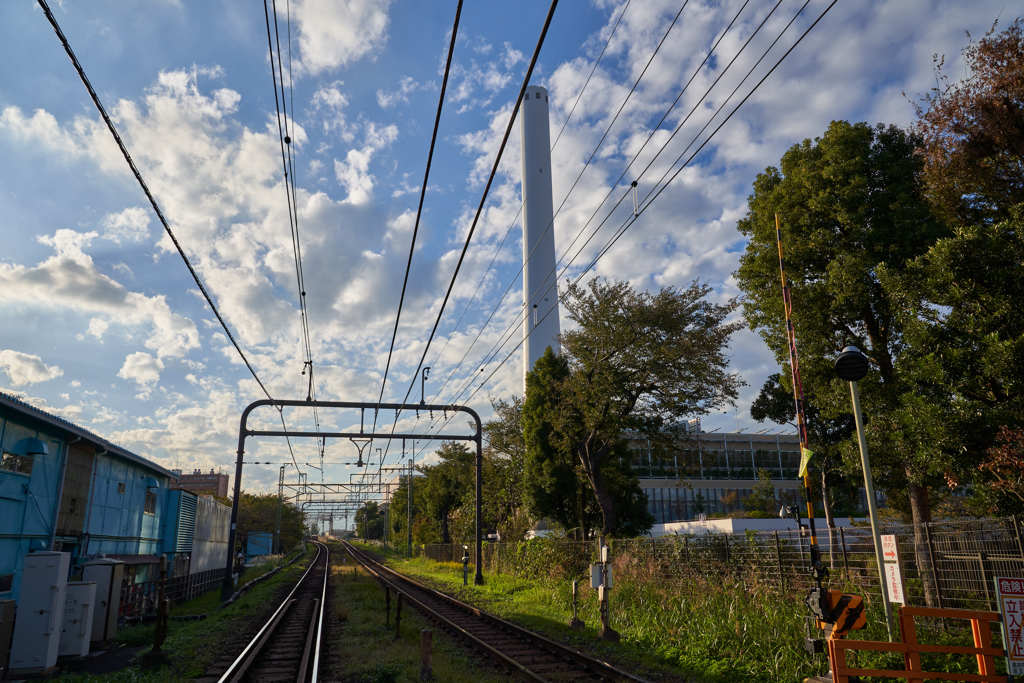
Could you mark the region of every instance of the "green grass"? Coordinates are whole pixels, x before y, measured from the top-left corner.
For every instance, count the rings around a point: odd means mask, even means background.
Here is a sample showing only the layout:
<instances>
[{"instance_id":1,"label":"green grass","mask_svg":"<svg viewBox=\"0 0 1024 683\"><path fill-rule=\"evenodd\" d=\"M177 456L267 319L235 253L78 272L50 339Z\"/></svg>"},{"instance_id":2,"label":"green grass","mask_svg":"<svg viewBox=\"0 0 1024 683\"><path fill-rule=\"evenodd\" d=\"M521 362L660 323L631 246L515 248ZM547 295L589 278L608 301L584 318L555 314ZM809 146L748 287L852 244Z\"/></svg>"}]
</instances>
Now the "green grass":
<instances>
[{"instance_id":1,"label":"green grass","mask_svg":"<svg viewBox=\"0 0 1024 683\"><path fill-rule=\"evenodd\" d=\"M715 682L749 681L794 682L827 671L825 656L810 656L804 649L808 613L802 594L781 594L776 587L708 571L705 576L675 577L669 580L643 567L617 567L616 582L611 594L611 625L623 638L614 646L597 640L599 621L596 592L587 585L581 589L579 615L586 625L584 632L574 632L566 626L571 614L570 581L553 579L534 566L526 577L497 573L485 574L484 586L463 586L460 563L439 563L423 558L408 559L376 548L372 550L385 556L392 566L499 615L589 651L595 651L650 679L663 675ZM970 628L950 621L946 631L922 619L918 626L919 643L971 645ZM928 670L977 674L973 657L960 655L929 655L922 658ZM868 602L868 627L847 636L852 639L886 641L887 636L881 604ZM902 655L865 652L850 658L865 668L902 668ZM857 594L856 587L833 582L829 587Z\"/></svg>"},{"instance_id":2,"label":"green grass","mask_svg":"<svg viewBox=\"0 0 1024 683\"><path fill-rule=\"evenodd\" d=\"M294 582L309 563L305 560L301 560L257 585L229 607L219 610L219 588L172 608L172 614L208 614L207 619L196 621L169 621L168 635L161 649L170 657L169 664L156 668L145 668L137 664L117 672L100 676L68 674L57 679L63 681L152 681L185 680L202 675L233 638L250 627L253 621L264 614L281 588ZM120 629L115 640L126 647L152 644L155 627L152 623ZM273 565L249 568L247 580L262 574ZM307 553L307 558L313 557L311 548Z\"/></svg>"}]
</instances>

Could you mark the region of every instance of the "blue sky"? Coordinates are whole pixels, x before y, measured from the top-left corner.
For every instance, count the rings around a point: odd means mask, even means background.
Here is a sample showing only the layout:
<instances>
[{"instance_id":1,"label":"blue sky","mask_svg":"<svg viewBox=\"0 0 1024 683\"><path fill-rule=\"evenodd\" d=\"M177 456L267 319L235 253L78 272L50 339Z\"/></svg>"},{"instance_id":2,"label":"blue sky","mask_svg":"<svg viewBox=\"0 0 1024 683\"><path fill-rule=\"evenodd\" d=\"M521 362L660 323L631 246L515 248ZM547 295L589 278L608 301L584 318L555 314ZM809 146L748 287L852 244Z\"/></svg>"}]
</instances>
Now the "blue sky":
<instances>
[{"instance_id":1,"label":"blue sky","mask_svg":"<svg viewBox=\"0 0 1024 683\"><path fill-rule=\"evenodd\" d=\"M169 467L231 468L241 408L262 394L229 345L117 151L51 28L33 1L0 3L0 240L0 387ZM261 378L276 397L305 397L299 315L262 8L257 2L64 2L51 7L183 245ZM456 3L277 0L283 49L290 17L297 198L318 396L325 400L376 400L380 389ZM914 113L907 97L933 86L932 54L945 54L950 74L961 75L960 48L999 17L1010 22L1005 2L840 1L705 149L597 264L593 272L651 289L703 280L721 300L738 294L732 276L744 245L736 229L755 175L795 142L820 134L834 118L906 125ZM555 220L556 251L561 255L637 150L644 165L663 144L667 150L638 182L644 194L713 112L704 102L674 141L668 136L775 4L752 0L646 148L641 145L742 3L690 0L603 144L598 141L683 1L631 0L613 34L622 2L562 0L532 80L550 91L552 140L561 128L606 40L606 53L552 153L556 208L595 147L598 152ZM547 3L528 0L516 3L466 2L386 398L401 401L432 325L546 13ZM426 364L432 365L427 399L448 403L517 316L521 302L521 282L498 304L521 263L517 126ZM732 367L748 384L735 408L704 418L709 427L754 429L748 406L775 362L758 337L744 330L731 344ZM709 97L716 108L803 3L784 0ZM521 392L521 359L514 353L480 389L460 396L486 415L491 400ZM753 76L763 73L828 4L812 0ZM576 277L631 207L625 205L566 272ZM246 472L245 488L266 489L276 483L277 467L253 467ZM282 442L251 443L253 459L282 462L289 457ZM354 459L353 445L328 445L328 463ZM332 464L324 479L345 481L354 468ZM321 416L327 425L350 427L354 415ZM398 428L431 428L429 419L409 416ZM298 461L314 461L315 446L296 444ZM307 417L286 413L290 429L308 425ZM496 314L469 348L492 309Z\"/></svg>"}]
</instances>

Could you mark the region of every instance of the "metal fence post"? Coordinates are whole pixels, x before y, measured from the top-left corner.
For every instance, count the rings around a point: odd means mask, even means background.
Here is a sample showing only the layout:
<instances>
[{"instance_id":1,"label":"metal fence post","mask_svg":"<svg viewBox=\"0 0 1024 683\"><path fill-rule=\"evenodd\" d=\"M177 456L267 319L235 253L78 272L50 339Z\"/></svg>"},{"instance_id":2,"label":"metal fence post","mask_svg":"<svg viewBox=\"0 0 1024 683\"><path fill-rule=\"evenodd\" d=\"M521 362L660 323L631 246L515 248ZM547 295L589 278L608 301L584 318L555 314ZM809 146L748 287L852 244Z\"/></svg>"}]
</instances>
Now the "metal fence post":
<instances>
[{"instance_id":1,"label":"metal fence post","mask_svg":"<svg viewBox=\"0 0 1024 683\"><path fill-rule=\"evenodd\" d=\"M988 581L987 562L987 554L981 550L977 555L982 578L982 584L984 585L986 600L986 605L988 609L993 609L993 601Z\"/></svg>"},{"instance_id":2,"label":"metal fence post","mask_svg":"<svg viewBox=\"0 0 1024 683\"><path fill-rule=\"evenodd\" d=\"M933 543L930 533L930 523L924 523L925 536L931 568L933 583L935 587L938 606L940 609L944 607L941 586L938 576L935 560Z\"/></svg>"},{"instance_id":3,"label":"metal fence post","mask_svg":"<svg viewBox=\"0 0 1024 683\"><path fill-rule=\"evenodd\" d=\"M847 581L849 581L849 574L850 576L849 568L847 550L845 540L844 527L839 527L841 545L844 569Z\"/></svg>"},{"instance_id":4,"label":"metal fence post","mask_svg":"<svg viewBox=\"0 0 1024 683\"><path fill-rule=\"evenodd\" d=\"M780 579L780 585L784 592L787 588L787 582L783 567L781 555L781 546L778 533L776 529L773 533L776 551L776 556Z\"/></svg>"},{"instance_id":5,"label":"metal fence post","mask_svg":"<svg viewBox=\"0 0 1024 683\"><path fill-rule=\"evenodd\" d=\"M1018 548L1018 552L1024 559L1024 543L1022 543L1022 539L1020 525L1016 515L1011 517L1012 523Z\"/></svg>"}]
</instances>

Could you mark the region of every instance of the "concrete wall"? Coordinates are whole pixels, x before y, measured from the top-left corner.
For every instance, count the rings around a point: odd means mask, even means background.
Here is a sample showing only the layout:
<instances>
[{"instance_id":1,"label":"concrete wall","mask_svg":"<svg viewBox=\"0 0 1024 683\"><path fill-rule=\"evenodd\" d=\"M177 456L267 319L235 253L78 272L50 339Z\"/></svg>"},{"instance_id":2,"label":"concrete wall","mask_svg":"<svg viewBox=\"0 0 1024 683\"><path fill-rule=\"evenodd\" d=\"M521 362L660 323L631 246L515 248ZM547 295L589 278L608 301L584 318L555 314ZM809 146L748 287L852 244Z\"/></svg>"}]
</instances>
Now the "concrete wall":
<instances>
[{"instance_id":1,"label":"concrete wall","mask_svg":"<svg viewBox=\"0 0 1024 683\"><path fill-rule=\"evenodd\" d=\"M199 496L197 503L196 521L194 530L190 574L206 571L225 567L229 531L231 508L219 502L211 496Z\"/></svg>"},{"instance_id":2,"label":"concrete wall","mask_svg":"<svg viewBox=\"0 0 1024 683\"><path fill-rule=\"evenodd\" d=\"M671 522L663 524L655 524L650 531L652 536L657 537L676 534L683 535L730 534L743 532L750 530L757 532L768 531L797 530L797 523L791 519L755 518L725 518L700 521L693 521ZM834 521L836 527L851 527L854 521L865 523L865 518L836 517ZM817 530L820 535L826 527L824 519L816 519Z\"/></svg>"}]
</instances>

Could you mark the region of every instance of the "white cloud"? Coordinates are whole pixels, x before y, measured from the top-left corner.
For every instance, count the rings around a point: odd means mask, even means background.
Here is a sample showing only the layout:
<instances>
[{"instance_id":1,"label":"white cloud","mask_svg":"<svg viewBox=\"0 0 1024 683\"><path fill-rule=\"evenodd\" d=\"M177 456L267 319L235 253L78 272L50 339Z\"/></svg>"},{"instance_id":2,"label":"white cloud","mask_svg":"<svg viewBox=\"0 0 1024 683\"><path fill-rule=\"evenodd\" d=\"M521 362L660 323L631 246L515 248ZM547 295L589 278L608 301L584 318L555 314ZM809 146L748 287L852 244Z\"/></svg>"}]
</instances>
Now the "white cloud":
<instances>
[{"instance_id":1,"label":"white cloud","mask_svg":"<svg viewBox=\"0 0 1024 683\"><path fill-rule=\"evenodd\" d=\"M103 237L119 244L144 242L150 235L150 223L149 210L141 207L130 207L120 212L109 214L102 219L100 223L104 229Z\"/></svg>"},{"instance_id":2,"label":"white cloud","mask_svg":"<svg viewBox=\"0 0 1024 683\"><path fill-rule=\"evenodd\" d=\"M159 381L161 372L164 368L163 361L145 352L133 352L126 357L122 366L116 375L120 378L136 382L144 392L148 392Z\"/></svg>"},{"instance_id":3,"label":"white cloud","mask_svg":"<svg viewBox=\"0 0 1024 683\"><path fill-rule=\"evenodd\" d=\"M1 349L0 354L0 369L5 372L14 386L20 386L48 381L63 375L63 370L55 365L46 365L40 356L21 352L9 349Z\"/></svg>"},{"instance_id":4,"label":"white cloud","mask_svg":"<svg viewBox=\"0 0 1024 683\"><path fill-rule=\"evenodd\" d=\"M35 266L25 266L0 262L0 303L16 307L30 301L46 307L107 316L110 320L97 322L95 317L90 322L89 333L99 338L111 322L149 328L145 346L161 356L179 356L199 345L198 333L191 320L172 312L163 295L149 296L129 290L113 279L97 270L91 257L82 250L97 236L96 232L81 233L61 228L50 236L41 236L38 241L54 248L54 255Z\"/></svg>"},{"instance_id":5,"label":"white cloud","mask_svg":"<svg viewBox=\"0 0 1024 683\"><path fill-rule=\"evenodd\" d=\"M371 121L366 127L364 134L365 146L360 149L350 149L347 153L344 161L335 160L334 165L336 179L347 191L346 203L358 206L367 204L371 200L375 178L370 172L370 163L375 152L391 144L398 137L398 130L395 124L379 127Z\"/></svg>"},{"instance_id":6,"label":"white cloud","mask_svg":"<svg viewBox=\"0 0 1024 683\"><path fill-rule=\"evenodd\" d=\"M335 2L331 0L296 0L291 7L292 17L297 29L302 71L313 75L347 65L352 62L364 57L383 46L387 36L389 0L348 0L344 2Z\"/></svg>"},{"instance_id":7,"label":"white cloud","mask_svg":"<svg viewBox=\"0 0 1024 683\"><path fill-rule=\"evenodd\" d=\"M399 88L389 91L379 89L375 92L378 105L382 108L386 109L401 103L409 103L409 95L416 90L420 86L415 79L409 76L405 76L399 82Z\"/></svg>"}]
</instances>

